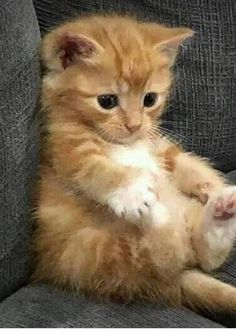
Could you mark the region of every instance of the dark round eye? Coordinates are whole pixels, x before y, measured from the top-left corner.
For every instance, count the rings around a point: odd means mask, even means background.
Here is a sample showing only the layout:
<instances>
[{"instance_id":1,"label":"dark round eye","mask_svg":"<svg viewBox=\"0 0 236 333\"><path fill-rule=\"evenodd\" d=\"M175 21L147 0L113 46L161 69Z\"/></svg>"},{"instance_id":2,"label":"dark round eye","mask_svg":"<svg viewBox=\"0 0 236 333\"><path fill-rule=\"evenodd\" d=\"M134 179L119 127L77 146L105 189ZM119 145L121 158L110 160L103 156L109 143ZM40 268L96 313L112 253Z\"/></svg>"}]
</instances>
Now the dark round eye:
<instances>
[{"instance_id":1,"label":"dark round eye","mask_svg":"<svg viewBox=\"0 0 236 333\"><path fill-rule=\"evenodd\" d=\"M151 107L155 104L156 100L157 102L158 94L154 92L151 92L147 93L144 97L144 99L143 103L144 107Z\"/></svg>"},{"instance_id":2,"label":"dark round eye","mask_svg":"<svg viewBox=\"0 0 236 333\"><path fill-rule=\"evenodd\" d=\"M116 95L109 94L107 95L102 95L98 96L98 102L101 107L105 109L111 109L117 106L118 104L118 96Z\"/></svg>"}]
</instances>

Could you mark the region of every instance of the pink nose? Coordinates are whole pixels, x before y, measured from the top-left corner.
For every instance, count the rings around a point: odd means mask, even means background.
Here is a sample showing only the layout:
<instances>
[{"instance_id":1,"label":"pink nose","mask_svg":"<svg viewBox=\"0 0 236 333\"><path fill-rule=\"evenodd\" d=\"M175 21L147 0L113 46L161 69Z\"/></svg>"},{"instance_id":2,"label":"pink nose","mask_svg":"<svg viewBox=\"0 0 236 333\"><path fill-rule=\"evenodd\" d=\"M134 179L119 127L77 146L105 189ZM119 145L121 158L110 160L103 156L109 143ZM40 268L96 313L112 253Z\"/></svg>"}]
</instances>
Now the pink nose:
<instances>
[{"instance_id":1,"label":"pink nose","mask_svg":"<svg viewBox=\"0 0 236 333\"><path fill-rule=\"evenodd\" d=\"M135 124L125 124L126 129L127 128L129 132L133 133L140 129L141 125L141 123L135 123L137 124L133 123Z\"/></svg>"}]
</instances>

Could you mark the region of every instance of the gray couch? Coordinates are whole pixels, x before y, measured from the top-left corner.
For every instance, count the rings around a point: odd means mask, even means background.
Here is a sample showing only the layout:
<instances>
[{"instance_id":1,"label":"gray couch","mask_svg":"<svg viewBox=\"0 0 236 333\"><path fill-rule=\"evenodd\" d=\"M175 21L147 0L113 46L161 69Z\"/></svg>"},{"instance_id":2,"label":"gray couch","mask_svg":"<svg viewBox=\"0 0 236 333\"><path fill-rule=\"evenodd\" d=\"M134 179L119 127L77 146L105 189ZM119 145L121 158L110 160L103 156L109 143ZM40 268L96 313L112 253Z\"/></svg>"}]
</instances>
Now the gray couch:
<instances>
[{"instance_id":1,"label":"gray couch","mask_svg":"<svg viewBox=\"0 0 236 333\"><path fill-rule=\"evenodd\" d=\"M52 26L69 17L88 12L115 11L122 13L133 13L142 18L178 26L183 25L192 27L197 33L191 42L183 48L176 65L176 84L164 122L165 128L184 144L187 150L192 150L211 159L215 165L236 183L236 134L236 80L235 75L236 53L236 26L233 17L235 10L234 0L223 1L219 0L115 0L34 0L5 0L0 2L0 327L223 327L236 327L236 314L211 313L203 312L197 314L185 308L173 309L157 304L136 304L124 305L116 303L99 303L87 298L83 295L73 295L55 290L47 285L30 285L31 268L28 243L32 229L30 199L34 190L37 172L39 145L39 118L37 105L40 87L40 69L38 55L39 38ZM222 280L236 284L236 254L232 253L231 258L217 273Z\"/></svg>"}]
</instances>

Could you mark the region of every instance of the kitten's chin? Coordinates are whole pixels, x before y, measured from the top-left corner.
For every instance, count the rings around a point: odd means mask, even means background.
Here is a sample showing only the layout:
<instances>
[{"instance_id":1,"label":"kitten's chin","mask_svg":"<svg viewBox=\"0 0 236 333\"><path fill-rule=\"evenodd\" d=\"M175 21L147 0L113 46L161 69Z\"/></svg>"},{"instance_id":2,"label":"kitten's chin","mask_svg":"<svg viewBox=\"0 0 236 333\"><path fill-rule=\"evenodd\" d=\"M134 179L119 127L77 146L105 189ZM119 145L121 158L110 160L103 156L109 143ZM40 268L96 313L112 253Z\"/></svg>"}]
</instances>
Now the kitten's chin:
<instances>
[{"instance_id":1,"label":"kitten's chin","mask_svg":"<svg viewBox=\"0 0 236 333\"><path fill-rule=\"evenodd\" d=\"M118 137L110 136L109 134L103 135L103 138L107 141L114 144L125 145L129 145L134 143L139 140L144 139L147 137L146 132L145 134L141 132L135 132L137 133L133 133L133 134L120 137L116 136Z\"/></svg>"},{"instance_id":2,"label":"kitten's chin","mask_svg":"<svg viewBox=\"0 0 236 333\"><path fill-rule=\"evenodd\" d=\"M130 135L130 136L125 138L121 138L117 139L117 143L119 144L123 144L127 145L132 144L139 140L144 138L143 136L139 135Z\"/></svg>"}]
</instances>

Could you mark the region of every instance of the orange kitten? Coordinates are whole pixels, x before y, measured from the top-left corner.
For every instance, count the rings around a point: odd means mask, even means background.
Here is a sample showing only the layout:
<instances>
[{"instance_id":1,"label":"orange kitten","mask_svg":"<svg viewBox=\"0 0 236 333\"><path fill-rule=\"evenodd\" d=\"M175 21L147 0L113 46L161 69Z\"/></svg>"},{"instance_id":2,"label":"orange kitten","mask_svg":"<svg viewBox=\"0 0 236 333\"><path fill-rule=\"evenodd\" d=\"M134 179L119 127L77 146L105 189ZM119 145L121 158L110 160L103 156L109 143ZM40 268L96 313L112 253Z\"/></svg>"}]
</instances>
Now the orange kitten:
<instances>
[{"instance_id":1,"label":"orange kitten","mask_svg":"<svg viewBox=\"0 0 236 333\"><path fill-rule=\"evenodd\" d=\"M43 82L42 103L47 116L48 133L44 159L42 163L37 210L38 227L33 241L37 257L36 280L49 282L59 286L82 290L93 295L119 299L126 301L139 298L154 301L163 301L175 304L186 304L193 307L208 307L218 310L236 310L236 289L203 273L219 267L226 260L236 235L236 187L227 186L215 170L199 158L185 152L158 132L157 120L162 114L171 84L171 70L179 45L192 35L192 30L185 28L169 28L153 23L142 23L130 18L94 16L67 23L51 32L45 37L42 47L42 58L48 70Z\"/></svg>"}]
</instances>

